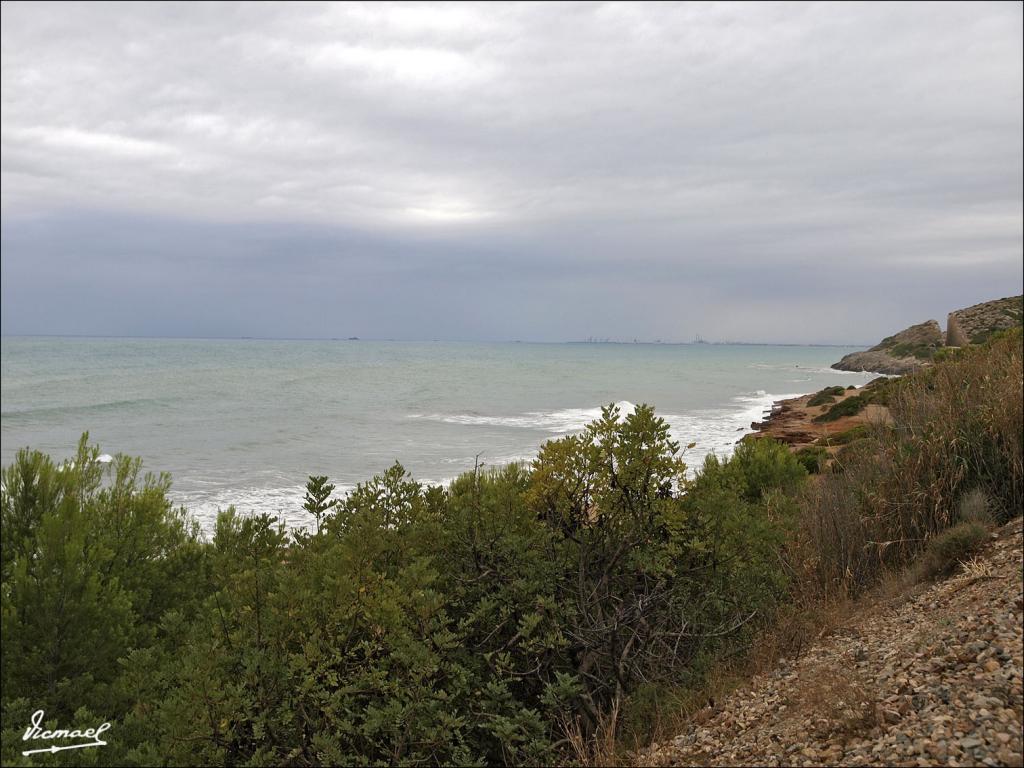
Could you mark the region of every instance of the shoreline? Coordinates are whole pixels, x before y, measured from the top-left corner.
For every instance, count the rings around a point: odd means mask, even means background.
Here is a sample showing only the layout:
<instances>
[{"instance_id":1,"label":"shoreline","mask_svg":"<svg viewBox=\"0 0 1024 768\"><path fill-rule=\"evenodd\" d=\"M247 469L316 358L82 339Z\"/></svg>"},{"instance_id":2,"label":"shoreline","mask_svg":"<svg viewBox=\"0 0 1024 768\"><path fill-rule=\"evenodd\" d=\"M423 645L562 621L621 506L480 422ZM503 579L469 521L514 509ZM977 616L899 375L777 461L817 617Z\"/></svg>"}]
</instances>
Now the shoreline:
<instances>
[{"instance_id":1,"label":"shoreline","mask_svg":"<svg viewBox=\"0 0 1024 768\"><path fill-rule=\"evenodd\" d=\"M763 418L781 402L789 402L802 396L782 396L781 400L768 399L780 396L759 391L755 394L737 395L726 405L709 409L698 409L685 413L657 414L668 423L672 437L682 444L695 440L699 445L694 451L685 450L680 453L687 465L688 478L699 471L706 456L713 453L720 458L728 457L742 440L751 436L752 418ZM196 488L185 481L177 483L170 493L176 505L185 507L207 533L212 534L218 512L232 506L243 514L273 514L291 530L309 527L313 518L301 508L306 490L298 475L295 483L269 486L242 485L215 489ZM545 442L578 433L598 414L588 412L601 410L597 408L565 409L560 412L577 411L579 423L551 433L534 446L513 455L489 456L487 452L481 452L482 466L497 468L516 463L531 464ZM414 476L421 485L446 487L464 473L472 470L472 457L465 457L465 464L452 463L457 470L450 474L426 478ZM344 498L360 483L368 481L371 476L360 478L331 478L336 487L334 498ZM633 403L621 400L616 403L626 415L635 407ZM478 418L520 420L522 416ZM376 472L385 472L386 466Z\"/></svg>"},{"instance_id":2,"label":"shoreline","mask_svg":"<svg viewBox=\"0 0 1024 768\"><path fill-rule=\"evenodd\" d=\"M818 405L809 405L809 401L818 393L814 392L774 402L770 410L762 421L750 423L751 431L740 440L767 438L775 439L786 445L793 452L809 447L819 445L832 449L831 439L860 426L890 421L888 409L877 403L869 403L859 412L830 421L814 422L815 418L821 416L833 406L850 398L861 395L871 387L878 379L859 387L851 386L846 388L842 395L837 395L834 402Z\"/></svg>"}]
</instances>

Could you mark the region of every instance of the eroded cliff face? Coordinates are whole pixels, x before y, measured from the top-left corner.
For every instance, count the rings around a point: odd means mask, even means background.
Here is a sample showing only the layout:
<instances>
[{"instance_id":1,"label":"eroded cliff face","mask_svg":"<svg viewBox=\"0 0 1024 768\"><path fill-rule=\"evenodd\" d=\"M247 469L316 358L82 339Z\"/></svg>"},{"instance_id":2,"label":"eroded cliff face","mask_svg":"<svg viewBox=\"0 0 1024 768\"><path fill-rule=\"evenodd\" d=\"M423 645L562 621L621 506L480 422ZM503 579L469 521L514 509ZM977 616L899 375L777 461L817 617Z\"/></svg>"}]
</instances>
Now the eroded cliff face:
<instances>
[{"instance_id":1,"label":"eroded cliff face","mask_svg":"<svg viewBox=\"0 0 1024 768\"><path fill-rule=\"evenodd\" d=\"M833 369L852 371L868 371L889 374L905 374L920 367L931 359L936 350L944 346L944 336L936 320L928 320L884 339L877 345L864 352L851 353L832 365Z\"/></svg>"},{"instance_id":2,"label":"eroded cliff face","mask_svg":"<svg viewBox=\"0 0 1024 768\"><path fill-rule=\"evenodd\" d=\"M982 343L995 332L1020 325L1024 319L1024 296L1014 296L982 303L954 311L948 315L946 334L942 332L936 320L930 320L913 326L883 340L871 349L846 355L831 367L838 370L867 371L893 375L905 374L930 363L937 350L945 346L963 346Z\"/></svg>"}]
</instances>

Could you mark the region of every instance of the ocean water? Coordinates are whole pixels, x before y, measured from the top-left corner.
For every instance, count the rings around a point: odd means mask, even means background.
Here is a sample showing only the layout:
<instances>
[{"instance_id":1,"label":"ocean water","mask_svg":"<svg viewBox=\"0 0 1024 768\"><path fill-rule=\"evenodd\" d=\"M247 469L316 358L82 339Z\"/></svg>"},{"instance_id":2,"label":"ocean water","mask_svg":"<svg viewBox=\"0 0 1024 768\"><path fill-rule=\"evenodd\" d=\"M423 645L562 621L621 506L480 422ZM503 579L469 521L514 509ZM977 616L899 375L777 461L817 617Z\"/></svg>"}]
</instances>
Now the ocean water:
<instances>
[{"instance_id":1,"label":"ocean water","mask_svg":"<svg viewBox=\"0 0 1024 768\"><path fill-rule=\"evenodd\" d=\"M775 400L836 384L861 385L874 375L833 371L828 366L853 349L836 347L719 345L464 343L431 342L22 338L0 338L0 388L2 403L0 457L4 466L26 445L62 459L71 455L82 431L105 453L141 456L146 469L173 473L172 498L188 507L208 530L220 507L277 514L293 527L311 522L301 508L305 480L309 474L327 474L341 493L399 460L421 482L442 483L473 467L477 455L486 466L531 459L544 441L580 430L608 403L652 403L682 444L698 443L683 456L689 467L697 467L709 451L724 457Z\"/></svg>"}]
</instances>

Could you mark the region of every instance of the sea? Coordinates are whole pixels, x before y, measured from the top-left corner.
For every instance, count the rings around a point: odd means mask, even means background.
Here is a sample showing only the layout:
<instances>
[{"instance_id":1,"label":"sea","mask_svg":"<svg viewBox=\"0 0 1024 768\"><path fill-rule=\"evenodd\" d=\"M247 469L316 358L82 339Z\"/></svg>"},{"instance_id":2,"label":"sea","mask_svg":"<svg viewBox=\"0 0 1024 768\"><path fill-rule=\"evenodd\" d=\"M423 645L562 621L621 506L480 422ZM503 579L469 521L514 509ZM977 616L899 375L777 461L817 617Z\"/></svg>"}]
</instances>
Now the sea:
<instances>
[{"instance_id":1,"label":"sea","mask_svg":"<svg viewBox=\"0 0 1024 768\"><path fill-rule=\"evenodd\" d=\"M219 510L233 505L242 513L272 512L292 528L311 524L301 506L308 475L327 475L339 496L398 461L421 483L443 484L479 463L487 467L533 459L543 442L579 431L600 414L600 406L617 402L624 413L640 402L653 405L681 444L688 467L697 469L710 451L723 458L777 400L835 385L863 385L875 374L840 372L828 367L855 347L685 344L401 342L397 341L4 337L0 341L0 461L8 467L19 449L30 447L62 460L71 456L83 431L107 458L118 453L141 457L147 470L172 473L172 500L186 507L209 532Z\"/></svg>"}]
</instances>

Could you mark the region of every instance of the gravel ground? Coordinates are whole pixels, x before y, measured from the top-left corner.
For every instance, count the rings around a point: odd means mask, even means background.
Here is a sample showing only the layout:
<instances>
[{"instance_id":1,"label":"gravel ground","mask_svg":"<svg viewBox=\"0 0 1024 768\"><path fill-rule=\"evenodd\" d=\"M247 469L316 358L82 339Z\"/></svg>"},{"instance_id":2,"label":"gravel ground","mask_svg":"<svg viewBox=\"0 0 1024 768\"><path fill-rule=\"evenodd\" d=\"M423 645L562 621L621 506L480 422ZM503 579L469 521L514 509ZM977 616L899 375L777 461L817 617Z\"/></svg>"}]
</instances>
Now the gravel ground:
<instances>
[{"instance_id":1,"label":"gravel ground","mask_svg":"<svg viewBox=\"0 0 1024 768\"><path fill-rule=\"evenodd\" d=\"M637 757L640 765L776 765L1022 766L1022 675L1024 648L1022 633L1022 521L1018 519L999 530L987 550L950 579L899 597L878 601L794 661L784 661L696 718L703 721L664 745L654 745Z\"/></svg>"}]
</instances>

